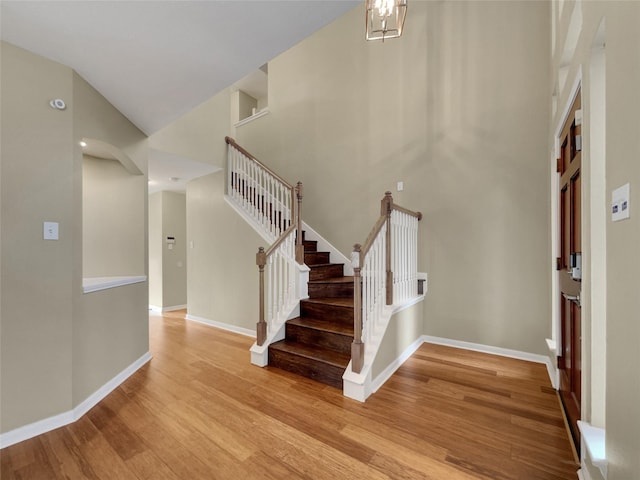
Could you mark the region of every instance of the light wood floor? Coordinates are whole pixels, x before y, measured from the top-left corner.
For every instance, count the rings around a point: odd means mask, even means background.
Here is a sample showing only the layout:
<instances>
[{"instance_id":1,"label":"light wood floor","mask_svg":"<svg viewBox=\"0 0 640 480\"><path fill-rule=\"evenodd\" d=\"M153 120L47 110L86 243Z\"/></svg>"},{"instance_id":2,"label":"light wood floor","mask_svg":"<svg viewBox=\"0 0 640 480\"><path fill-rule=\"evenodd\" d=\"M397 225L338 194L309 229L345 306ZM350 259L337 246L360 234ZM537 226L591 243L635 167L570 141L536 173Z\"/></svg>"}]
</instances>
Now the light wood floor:
<instances>
[{"instance_id":1,"label":"light wood floor","mask_svg":"<svg viewBox=\"0 0 640 480\"><path fill-rule=\"evenodd\" d=\"M253 367L248 363L251 339L181 319L180 313L150 318L150 340L153 359L76 423L1 450L1 479L24 479L299 479L506 479L531 480L577 479L575 465L556 394L551 388L544 365L424 344L365 405L343 397L340 391L275 369Z\"/></svg>"}]
</instances>

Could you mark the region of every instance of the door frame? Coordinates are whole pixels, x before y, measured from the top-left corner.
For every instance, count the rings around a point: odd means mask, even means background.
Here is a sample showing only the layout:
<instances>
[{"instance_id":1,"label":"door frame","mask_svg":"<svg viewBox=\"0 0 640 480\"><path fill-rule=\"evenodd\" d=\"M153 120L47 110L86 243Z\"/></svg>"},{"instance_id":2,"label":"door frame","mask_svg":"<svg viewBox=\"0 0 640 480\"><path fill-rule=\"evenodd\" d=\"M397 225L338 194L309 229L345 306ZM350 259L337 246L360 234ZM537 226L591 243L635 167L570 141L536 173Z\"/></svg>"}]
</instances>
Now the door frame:
<instances>
[{"instance_id":1,"label":"door frame","mask_svg":"<svg viewBox=\"0 0 640 480\"><path fill-rule=\"evenodd\" d=\"M551 330L552 338L547 340L548 347L552 356L553 373L552 380L553 389L558 389L560 385L560 372L557 365L557 358L560 353L561 345L561 316L560 287L559 280L561 272L556 267L556 258L560 256L559 246L560 240L559 195L559 185L560 179L557 170L557 160L560 155L560 136L574 101L582 86L582 66L579 67L570 90L570 94L563 108L562 113L554 130L554 145L550 161L551 191L551 288L552 325ZM584 363L585 341L584 335L581 343L582 359ZM582 189L581 196L581 204L585 205L584 193L586 189ZM581 224L584 225L585 208L581 212ZM581 388L584 392L584 374L581 374ZM585 317L581 315L582 329L584 326ZM586 233L583 226L582 237L584 238ZM584 404L582 404L581 418L583 416ZM583 254L583 275L585 259ZM586 148L583 140L583 153ZM582 110L584 116L584 104Z\"/></svg>"}]
</instances>

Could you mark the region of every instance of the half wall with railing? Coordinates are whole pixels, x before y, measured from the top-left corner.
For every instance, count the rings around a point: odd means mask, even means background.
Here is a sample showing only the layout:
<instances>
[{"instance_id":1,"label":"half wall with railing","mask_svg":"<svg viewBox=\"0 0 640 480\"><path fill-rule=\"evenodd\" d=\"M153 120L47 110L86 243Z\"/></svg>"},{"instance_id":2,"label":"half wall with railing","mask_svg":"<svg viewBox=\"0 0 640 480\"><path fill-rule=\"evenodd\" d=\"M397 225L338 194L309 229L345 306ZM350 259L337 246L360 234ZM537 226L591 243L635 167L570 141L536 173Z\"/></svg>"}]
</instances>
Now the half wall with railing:
<instances>
[{"instance_id":1,"label":"half wall with railing","mask_svg":"<svg viewBox=\"0 0 640 480\"><path fill-rule=\"evenodd\" d=\"M418 224L422 217L421 212L414 212L395 204L390 192L387 192L381 202L381 214L363 245L356 244L352 253L352 265L354 269L354 338L350 365L347 370L358 375L369 370L381 338L391 317L392 311L391 306L398 305L418 297L418 274L417 270Z\"/></svg>"}]
</instances>

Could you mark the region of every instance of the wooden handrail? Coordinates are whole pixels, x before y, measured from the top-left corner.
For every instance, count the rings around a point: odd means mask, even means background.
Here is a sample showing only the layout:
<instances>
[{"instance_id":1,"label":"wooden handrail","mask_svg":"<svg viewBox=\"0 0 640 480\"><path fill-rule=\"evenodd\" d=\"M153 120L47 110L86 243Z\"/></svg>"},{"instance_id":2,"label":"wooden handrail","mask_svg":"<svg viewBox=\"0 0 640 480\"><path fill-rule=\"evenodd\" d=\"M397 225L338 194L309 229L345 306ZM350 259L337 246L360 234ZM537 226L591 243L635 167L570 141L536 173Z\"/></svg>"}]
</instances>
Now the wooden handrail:
<instances>
[{"instance_id":1,"label":"wooden handrail","mask_svg":"<svg viewBox=\"0 0 640 480\"><path fill-rule=\"evenodd\" d=\"M226 136L224 141L229 145L231 145L240 152L247 157L258 164L261 168L265 170L271 175L283 184L290 189L294 190L294 187L268 167L261 162L246 150L238 144L236 142L233 138Z\"/></svg>"},{"instance_id":2,"label":"wooden handrail","mask_svg":"<svg viewBox=\"0 0 640 480\"><path fill-rule=\"evenodd\" d=\"M364 243L360 248L360 257L361 259L365 257L379 232L386 222L387 213L385 212L377 220ZM420 221L423 216L421 212L415 212L406 208L393 203L391 198L390 206L391 210L396 210L415 217ZM391 192L386 192L382 201L385 202L385 200L391 196Z\"/></svg>"},{"instance_id":3,"label":"wooden handrail","mask_svg":"<svg viewBox=\"0 0 640 480\"><path fill-rule=\"evenodd\" d=\"M362 246L358 245L359 249L360 260L362 261L366 255L369 251L375 239L382 228L386 223L386 215L381 215L376 222L363 245Z\"/></svg>"},{"instance_id":4,"label":"wooden handrail","mask_svg":"<svg viewBox=\"0 0 640 480\"><path fill-rule=\"evenodd\" d=\"M423 216L421 212L415 212L395 204L393 204L391 209L399 211L408 215L416 217L419 221L421 220Z\"/></svg>"},{"instance_id":5,"label":"wooden handrail","mask_svg":"<svg viewBox=\"0 0 640 480\"><path fill-rule=\"evenodd\" d=\"M272 255L275 251L289 235L293 233L296 229L296 224L292 223L265 252L265 259Z\"/></svg>"}]
</instances>

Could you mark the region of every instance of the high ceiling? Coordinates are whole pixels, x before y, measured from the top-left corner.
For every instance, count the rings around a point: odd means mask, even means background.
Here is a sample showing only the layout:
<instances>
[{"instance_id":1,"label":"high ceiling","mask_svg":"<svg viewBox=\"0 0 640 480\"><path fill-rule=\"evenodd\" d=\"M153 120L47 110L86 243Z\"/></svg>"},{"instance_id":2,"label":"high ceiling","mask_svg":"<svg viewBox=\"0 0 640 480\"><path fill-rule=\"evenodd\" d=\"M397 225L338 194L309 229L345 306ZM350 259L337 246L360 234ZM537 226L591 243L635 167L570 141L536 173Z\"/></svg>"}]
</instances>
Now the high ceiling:
<instances>
[{"instance_id":1,"label":"high ceiling","mask_svg":"<svg viewBox=\"0 0 640 480\"><path fill-rule=\"evenodd\" d=\"M128 118L149 136L223 89L229 86L355 6L360 1L344 0L298 0L166 1L147 0L129 1L56 1L1 0L0 4L1 36L3 40L73 68Z\"/></svg>"},{"instance_id":2,"label":"high ceiling","mask_svg":"<svg viewBox=\"0 0 640 480\"><path fill-rule=\"evenodd\" d=\"M236 0L228 1L206 0L160 0L58 1L0 0L0 33L3 40L73 68L143 132L151 135L219 92L255 71L270 60L360 3L356 0ZM149 193L162 190L185 191L187 181L220 169L169 153L150 149L148 167Z\"/></svg>"}]
</instances>

